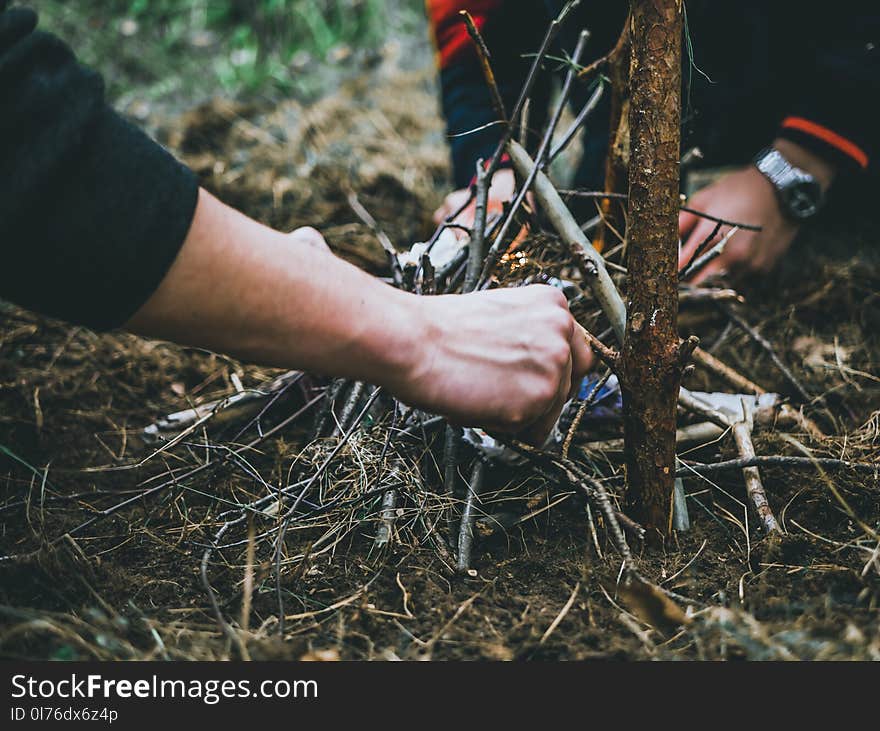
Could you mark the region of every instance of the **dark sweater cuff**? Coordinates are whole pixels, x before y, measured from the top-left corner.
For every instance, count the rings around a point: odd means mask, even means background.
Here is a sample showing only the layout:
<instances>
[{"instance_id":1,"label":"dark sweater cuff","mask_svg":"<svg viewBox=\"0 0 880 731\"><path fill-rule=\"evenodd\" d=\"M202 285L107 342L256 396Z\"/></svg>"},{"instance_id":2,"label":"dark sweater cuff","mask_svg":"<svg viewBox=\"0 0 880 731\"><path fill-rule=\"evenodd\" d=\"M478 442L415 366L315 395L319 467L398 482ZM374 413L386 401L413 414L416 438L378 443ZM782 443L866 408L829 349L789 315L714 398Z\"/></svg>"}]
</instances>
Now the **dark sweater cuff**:
<instances>
[{"instance_id":1,"label":"dark sweater cuff","mask_svg":"<svg viewBox=\"0 0 880 731\"><path fill-rule=\"evenodd\" d=\"M496 120L489 91L475 62L454 65L441 71L441 86L443 94L443 106L450 143L454 184L456 188L466 187L474 176L476 162L480 159L486 160L492 157L503 135L503 124L493 124Z\"/></svg>"},{"instance_id":2,"label":"dark sweater cuff","mask_svg":"<svg viewBox=\"0 0 880 731\"><path fill-rule=\"evenodd\" d=\"M198 183L193 173L150 138L108 108L99 113L75 161L68 162L68 169L77 172L59 181L48 194L47 203L53 210L49 216L32 218L34 229L28 237L45 243L44 280L31 297L16 297L19 303L45 313L101 330L122 326L155 291L175 259L189 231L198 198Z\"/></svg>"},{"instance_id":3,"label":"dark sweater cuff","mask_svg":"<svg viewBox=\"0 0 880 731\"><path fill-rule=\"evenodd\" d=\"M803 116L788 116L781 122L777 135L801 146L835 165L842 172L856 172L866 170L872 162L865 147L854 140L824 125Z\"/></svg>"}]
</instances>

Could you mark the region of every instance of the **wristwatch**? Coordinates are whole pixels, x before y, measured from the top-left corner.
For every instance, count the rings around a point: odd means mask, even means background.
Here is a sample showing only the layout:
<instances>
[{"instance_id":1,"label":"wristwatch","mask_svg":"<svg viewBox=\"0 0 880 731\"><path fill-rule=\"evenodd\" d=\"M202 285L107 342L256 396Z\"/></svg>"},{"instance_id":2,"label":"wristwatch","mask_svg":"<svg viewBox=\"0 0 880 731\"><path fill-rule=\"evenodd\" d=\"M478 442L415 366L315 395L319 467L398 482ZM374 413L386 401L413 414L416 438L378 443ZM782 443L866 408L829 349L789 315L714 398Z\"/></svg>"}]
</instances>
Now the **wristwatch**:
<instances>
[{"instance_id":1,"label":"wristwatch","mask_svg":"<svg viewBox=\"0 0 880 731\"><path fill-rule=\"evenodd\" d=\"M803 221L817 214L824 204L825 196L817 179L805 171L790 164L778 150L771 147L760 151L753 161L758 170L769 180L774 187L783 213L795 221Z\"/></svg>"}]
</instances>

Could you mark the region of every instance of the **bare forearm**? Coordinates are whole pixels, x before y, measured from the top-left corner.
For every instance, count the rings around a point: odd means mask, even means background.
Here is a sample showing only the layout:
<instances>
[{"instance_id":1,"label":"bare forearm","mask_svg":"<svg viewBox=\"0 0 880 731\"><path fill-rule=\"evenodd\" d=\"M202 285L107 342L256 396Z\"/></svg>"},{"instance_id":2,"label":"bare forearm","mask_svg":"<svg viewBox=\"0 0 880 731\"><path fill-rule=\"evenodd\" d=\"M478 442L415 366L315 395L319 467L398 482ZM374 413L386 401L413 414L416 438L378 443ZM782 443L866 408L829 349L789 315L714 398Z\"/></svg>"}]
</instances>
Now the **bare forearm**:
<instances>
[{"instance_id":1,"label":"bare forearm","mask_svg":"<svg viewBox=\"0 0 880 731\"><path fill-rule=\"evenodd\" d=\"M129 329L139 333L224 352L260 363L358 379L385 387L402 401L449 417L461 423L521 432L525 438L540 443L556 420L568 395L593 361L581 329L571 317L563 294L547 285L474 293L462 296L420 297L393 289L332 255L317 232L283 235L254 222L201 191L194 221L181 251L159 288L128 323Z\"/></svg>"},{"instance_id":2,"label":"bare forearm","mask_svg":"<svg viewBox=\"0 0 880 731\"><path fill-rule=\"evenodd\" d=\"M258 224L202 191L192 227L179 256L159 288L127 325L132 331L228 353L262 364L301 368L330 375L361 378L380 384L401 376L398 372L410 366L409 334L419 325L412 321L415 297L394 290L326 251Z\"/></svg>"}]
</instances>

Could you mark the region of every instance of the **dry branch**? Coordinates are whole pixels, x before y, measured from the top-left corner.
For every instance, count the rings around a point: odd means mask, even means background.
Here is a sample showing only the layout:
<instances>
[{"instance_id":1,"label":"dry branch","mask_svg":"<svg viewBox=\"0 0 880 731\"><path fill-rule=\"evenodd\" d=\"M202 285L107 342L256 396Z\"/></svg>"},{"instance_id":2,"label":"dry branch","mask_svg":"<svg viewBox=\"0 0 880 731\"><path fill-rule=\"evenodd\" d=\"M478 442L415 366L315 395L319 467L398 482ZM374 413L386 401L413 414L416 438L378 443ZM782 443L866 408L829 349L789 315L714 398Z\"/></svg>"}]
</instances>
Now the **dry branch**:
<instances>
[{"instance_id":1,"label":"dry branch","mask_svg":"<svg viewBox=\"0 0 880 731\"><path fill-rule=\"evenodd\" d=\"M497 85L490 61L491 55L471 15L465 10L461 10L460 14L465 22L468 33L473 41L485 80L490 91L493 107L499 120L506 123L507 119L503 101Z\"/></svg>"},{"instance_id":2,"label":"dry branch","mask_svg":"<svg viewBox=\"0 0 880 731\"><path fill-rule=\"evenodd\" d=\"M468 485L468 489L464 508L462 514L461 525L458 538L458 553L457 568L459 572L468 572L471 567L471 555L473 542L475 514L478 501L483 488L485 464L478 459L474 465Z\"/></svg>"},{"instance_id":3,"label":"dry branch","mask_svg":"<svg viewBox=\"0 0 880 731\"><path fill-rule=\"evenodd\" d=\"M605 266L604 260L592 245L565 205L549 178L539 170L535 175L533 189L537 199L551 223L580 264L583 276L603 310L609 318L619 342L622 342L626 318L626 309L623 301ZM535 169L535 164L523 147L511 140L508 144L508 152L517 171L522 177L529 177Z\"/></svg>"},{"instance_id":4,"label":"dry branch","mask_svg":"<svg viewBox=\"0 0 880 731\"><path fill-rule=\"evenodd\" d=\"M695 363L722 379L735 388L743 392L758 395L768 393L765 389L739 373L716 357L700 348L696 348L691 356ZM822 439L825 435L815 422L802 414L799 410L795 409L788 404L781 404L778 413L779 420L782 425L795 424L815 438Z\"/></svg>"},{"instance_id":5,"label":"dry branch","mask_svg":"<svg viewBox=\"0 0 880 731\"><path fill-rule=\"evenodd\" d=\"M380 243L387 257L393 281L396 287L401 287L403 282L402 271L397 252L392 242L381 228L373 217L360 202L356 193L351 191L347 198L349 205L362 222L367 225Z\"/></svg>"},{"instance_id":6,"label":"dry branch","mask_svg":"<svg viewBox=\"0 0 880 731\"><path fill-rule=\"evenodd\" d=\"M757 513L767 534L780 532L780 528L769 505L758 467L750 466L742 469L747 494ZM744 419L732 425L733 437L741 458L747 460L756 456L751 437L751 424Z\"/></svg>"},{"instance_id":7,"label":"dry branch","mask_svg":"<svg viewBox=\"0 0 880 731\"><path fill-rule=\"evenodd\" d=\"M573 66L569 70L565 80L554 110L546 129L536 155L536 164L531 167L515 198L509 207L501 227L489 252L481 273L480 280L484 281L488 278L496 264L509 229L514 220L519 209L529 192L537 176L544 165L550 151L553 135L563 112L575 77L574 69L580 58L589 37L588 31L582 31L572 57Z\"/></svg>"},{"instance_id":8,"label":"dry branch","mask_svg":"<svg viewBox=\"0 0 880 731\"><path fill-rule=\"evenodd\" d=\"M761 467L812 468L816 469L845 470L872 475L876 478L880 478L880 463L872 462L857 462L833 458L788 456L784 455L760 455L747 458L742 458L727 460L715 463L696 463L688 462L675 473L679 476L684 476L696 474L704 475L755 466Z\"/></svg>"},{"instance_id":9,"label":"dry branch","mask_svg":"<svg viewBox=\"0 0 880 731\"><path fill-rule=\"evenodd\" d=\"M675 462L676 404L682 371L677 328L678 297L677 292L678 241L682 6L679 0L633 0L631 7L631 44L629 121L630 143L628 227L628 316L621 354L619 376L623 398L624 437L627 442L627 500L654 539L666 536L670 530Z\"/></svg>"}]
</instances>

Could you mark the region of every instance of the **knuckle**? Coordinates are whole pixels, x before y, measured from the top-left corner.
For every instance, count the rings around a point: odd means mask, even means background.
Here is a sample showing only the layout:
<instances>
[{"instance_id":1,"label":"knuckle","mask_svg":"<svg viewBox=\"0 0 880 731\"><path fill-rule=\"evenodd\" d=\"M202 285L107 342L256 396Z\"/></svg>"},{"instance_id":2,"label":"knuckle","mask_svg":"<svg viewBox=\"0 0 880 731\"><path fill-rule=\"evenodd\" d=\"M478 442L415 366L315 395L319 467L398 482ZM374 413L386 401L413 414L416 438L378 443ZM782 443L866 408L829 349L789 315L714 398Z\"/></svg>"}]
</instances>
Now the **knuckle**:
<instances>
[{"instance_id":1,"label":"knuckle","mask_svg":"<svg viewBox=\"0 0 880 731\"><path fill-rule=\"evenodd\" d=\"M547 294L549 301L561 308L564 308L567 313L568 304L567 300L563 292L558 288L545 285L547 290Z\"/></svg>"},{"instance_id":2,"label":"knuckle","mask_svg":"<svg viewBox=\"0 0 880 731\"><path fill-rule=\"evenodd\" d=\"M568 342L565 342L559 349L556 355L556 362L560 369L560 370L564 370L572 360L572 352Z\"/></svg>"},{"instance_id":3,"label":"knuckle","mask_svg":"<svg viewBox=\"0 0 880 731\"><path fill-rule=\"evenodd\" d=\"M325 243L323 235L316 229L310 226L306 226L295 229L291 232L290 236L311 245L319 245L323 246Z\"/></svg>"},{"instance_id":4,"label":"knuckle","mask_svg":"<svg viewBox=\"0 0 880 731\"><path fill-rule=\"evenodd\" d=\"M571 351L567 341L558 340L549 348L547 358L549 364L553 367L555 371L561 370L567 364Z\"/></svg>"},{"instance_id":5,"label":"knuckle","mask_svg":"<svg viewBox=\"0 0 880 731\"><path fill-rule=\"evenodd\" d=\"M554 381L549 378L545 378L535 388L533 392L534 396L533 401L530 405L530 411L535 411L540 412L540 410L546 407L546 404L555 398L558 390L557 385Z\"/></svg>"},{"instance_id":6,"label":"knuckle","mask_svg":"<svg viewBox=\"0 0 880 731\"><path fill-rule=\"evenodd\" d=\"M570 340L573 333L574 325L574 320L567 308L567 302L566 304L566 308L558 310L556 315L555 324L561 335L568 341Z\"/></svg>"}]
</instances>

